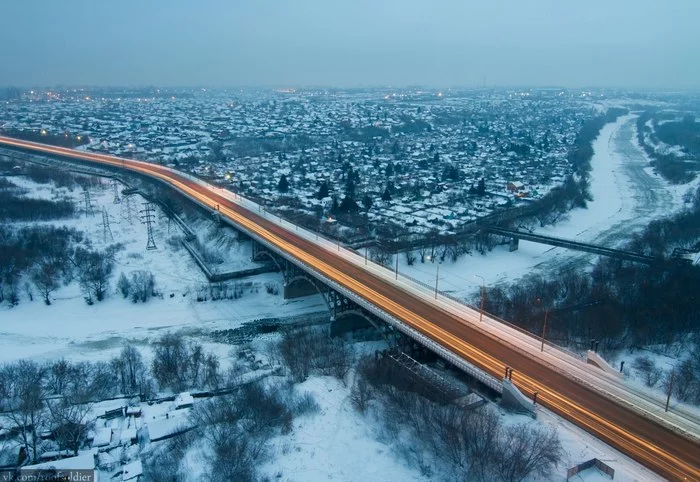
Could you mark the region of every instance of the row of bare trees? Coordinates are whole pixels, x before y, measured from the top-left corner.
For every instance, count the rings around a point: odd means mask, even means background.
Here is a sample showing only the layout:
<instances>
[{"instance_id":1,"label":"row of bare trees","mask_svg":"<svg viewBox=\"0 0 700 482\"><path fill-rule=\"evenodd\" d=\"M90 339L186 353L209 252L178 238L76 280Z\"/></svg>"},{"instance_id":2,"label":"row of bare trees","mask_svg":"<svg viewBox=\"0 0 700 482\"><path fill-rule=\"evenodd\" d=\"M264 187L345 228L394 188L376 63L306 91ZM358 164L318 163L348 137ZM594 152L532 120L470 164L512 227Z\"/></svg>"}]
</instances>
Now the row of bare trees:
<instances>
[{"instance_id":1,"label":"row of bare trees","mask_svg":"<svg viewBox=\"0 0 700 482\"><path fill-rule=\"evenodd\" d=\"M173 438L161 447L156 448L146 460L145 471L149 480L181 480L185 455L195 445L202 447L203 470L206 480L226 482L259 480L258 468L272 455L269 444L271 438L281 433L289 433L292 429L294 419L305 414L318 412L320 408L312 395L308 393L298 394L291 385L279 379L274 385L264 385L260 382L245 385L232 394L214 397L197 405L197 410L192 412L191 421L195 430Z\"/></svg>"},{"instance_id":2,"label":"row of bare trees","mask_svg":"<svg viewBox=\"0 0 700 482\"><path fill-rule=\"evenodd\" d=\"M268 357L273 361L282 361L287 368L292 379L296 382L301 382L305 380L313 373L328 376L333 376L345 383L346 377L354 365L355 355L351 345L339 338L331 338L328 333L327 328L294 328L286 331L279 343L274 343L268 347Z\"/></svg>"},{"instance_id":3,"label":"row of bare trees","mask_svg":"<svg viewBox=\"0 0 700 482\"><path fill-rule=\"evenodd\" d=\"M424 476L433 476L433 465L456 478L467 480L497 480L516 482L533 475L546 478L562 459L563 451L556 431L539 426L535 422L504 425L498 413L488 406L468 411L452 404L441 404L409 389L414 385L409 377L404 380L400 370L393 370L384 365L394 362L389 358L366 357L360 360L351 394L351 402L362 414L371 409L381 422L382 437L394 443L394 448L408 461L418 466Z\"/></svg>"},{"instance_id":4,"label":"row of bare trees","mask_svg":"<svg viewBox=\"0 0 700 482\"><path fill-rule=\"evenodd\" d=\"M29 279L47 305L52 304L52 294L62 286L77 280L89 304L103 300L107 294L114 265L114 256L121 247L117 245L110 246L104 251L87 249L83 233L72 228L48 226L28 226L15 229L9 226L0 226L0 302L7 300L12 306L19 303L22 280ZM31 285L25 283L24 288L31 301L33 297Z\"/></svg>"},{"instance_id":5,"label":"row of bare trees","mask_svg":"<svg viewBox=\"0 0 700 482\"><path fill-rule=\"evenodd\" d=\"M26 360L0 365L0 409L11 423L10 429L16 432L19 441L34 461L53 442L43 442L39 434L50 432L54 441L61 450L69 450L76 454L84 444L91 421L89 417L91 408L94 402L118 396L135 397L146 400L155 395L155 389L179 391L187 388L218 389L226 382L220 372L219 357L205 351L201 344L185 341L181 336L167 334L156 342L154 358L149 368L138 349L131 345L124 346L119 355L108 361L72 363L64 359L44 364Z\"/></svg>"}]
</instances>

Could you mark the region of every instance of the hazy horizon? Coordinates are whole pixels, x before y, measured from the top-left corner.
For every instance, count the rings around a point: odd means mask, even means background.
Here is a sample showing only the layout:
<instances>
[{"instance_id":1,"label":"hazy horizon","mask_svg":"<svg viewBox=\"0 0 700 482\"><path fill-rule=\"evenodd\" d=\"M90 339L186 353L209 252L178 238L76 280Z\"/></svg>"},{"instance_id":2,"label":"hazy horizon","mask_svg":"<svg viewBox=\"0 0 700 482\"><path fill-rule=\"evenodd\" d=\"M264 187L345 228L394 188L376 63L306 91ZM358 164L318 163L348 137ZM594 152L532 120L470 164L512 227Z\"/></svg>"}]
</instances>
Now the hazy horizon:
<instances>
[{"instance_id":1,"label":"hazy horizon","mask_svg":"<svg viewBox=\"0 0 700 482\"><path fill-rule=\"evenodd\" d=\"M51 86L198 87L226 88L253 87L330 87L349 88L429 86L435 88L514 87L605 88L695 90L700 84L700 70L695 49L700 43L700 32L693 23L700 17L700 2L685 0L666 5L648 0L637 1L625 0L611 4L598 0L582 5L549 0L537 0L527 4L503 0L489 4L444 0L427 3L414 0L374 2L366 0L328 2L313 0L293 3L270 0L233 2L210 0L194 4L182 1L97 3L81 0L47 3L37 0L0 6L0 45L3 61L0 86L39 87Z\"/></svg>"}]
</instances>

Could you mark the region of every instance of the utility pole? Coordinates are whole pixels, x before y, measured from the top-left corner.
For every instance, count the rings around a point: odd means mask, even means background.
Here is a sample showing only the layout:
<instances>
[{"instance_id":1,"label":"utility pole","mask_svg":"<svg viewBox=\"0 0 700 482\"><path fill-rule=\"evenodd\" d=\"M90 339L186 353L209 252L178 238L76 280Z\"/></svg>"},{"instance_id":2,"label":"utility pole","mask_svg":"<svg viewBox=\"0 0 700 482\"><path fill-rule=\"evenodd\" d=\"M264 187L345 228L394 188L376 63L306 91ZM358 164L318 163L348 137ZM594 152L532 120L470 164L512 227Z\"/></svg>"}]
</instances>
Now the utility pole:
<instances>
[{"instance_id":1,"label":"utility pole","mask_svg":"<svg viewBox=\"0 0 700 482\"><path fill-rule=\"evenodd\" d=\"M94 215L94 211L93 211L90 193L88 189L84 188L83 192L85 208L85 212L86 216L89 215Z\"/></svg>"},{"instance_id":2,"label":"utility pole","mask_svg":"<svg viewBox=\"0 0 700 482\"><path fill-rule=\"evenodd\" d=\"M144 209L139 212L142 214L141 218L142 224L146 224L147 228L147 235L148 237L146 250L152 250L157 249L153 236L153 223L155 219L155 216L152 204L148 202L143 203Z\"/></svg>"},{"instance_id":3,"label":"utility pole","mask_svg":"<svg viewBox=\"0 0 700 482\"><path fill-rule=\"evenodd\" d=\"M549 310L547 309L545 312L543 328L541 339L541 352L543 352L544 347L545 339L547 324Z\"/></svg>"},{"instance_id":4,"label":"utility pole","mask_svg":"<svg viewBox=\"0 0 700 482\"><path fill-rule=\"evenodd\" d=\"M399 260L399 256L398 251L395 256L396 257L395 268L395 279L398 280L398 276Z\"/></svg>"},{"instance_id":5,"label":"utility pole","mask_svg":"<svg viewBox=\"0 0 700 482\"><path fill-rule=\"evenodd\" d=\"M481 298L480 313L480 317L479 321L481 322L483 321L483 317L485 300L485 281L483 277L479 275L473 275L481 279L482 283L481 284Z\"/></svg>"},{"instance_id":6,"label":"utility pole","mask_svg":"<svg viewBox=\"0 0 700 482\"><path fill-rule=\"evenodd\" d=\"M102 215L103 237L103 238L106 243L107 238L107 234L109 234L111 240L113 240L113 235L111 231L109 216L109 215L106 210L103 206Z\"/></svg>"},{"instance_id":7,"label":"utility pole","mask_svg":"<svg viewBox=\"0 0 700 482\"><path fill-rule=\"evenodd\" d=\"M665 412L668 412L669 408L670 400L673 388L675 376L675 367L672 367L669 384L666 403L665 406Z\"/></svg>"},{"instance_id":8,"label":"utility pole","mask_svg":"<svg viewBox=\"0 0 700 482\"><path fill-rule=\"evenodd\" d=\"M438 295L438 290L439 272L439 268L440 264L438 262L436 272L435 292L435 298L437 301Z\"/></svg>"}]
</instances>

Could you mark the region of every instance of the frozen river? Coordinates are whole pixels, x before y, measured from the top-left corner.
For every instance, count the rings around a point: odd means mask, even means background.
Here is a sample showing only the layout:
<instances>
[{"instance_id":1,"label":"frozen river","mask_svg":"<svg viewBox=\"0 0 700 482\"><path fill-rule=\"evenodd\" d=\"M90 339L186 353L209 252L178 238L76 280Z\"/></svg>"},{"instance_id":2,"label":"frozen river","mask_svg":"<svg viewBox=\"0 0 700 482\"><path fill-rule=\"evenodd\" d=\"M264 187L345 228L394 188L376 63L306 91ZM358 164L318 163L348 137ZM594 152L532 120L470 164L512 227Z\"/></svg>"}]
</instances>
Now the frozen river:
<instances>
[{"instance_id":1,"label":"frozen river","mask_svg":"<svg viewBox=\"0 0 700 482\"><path fill-rule=\"evenodd\" d=\"M614 247L625 244L635 232L642 230L651 220L665 216L681 208L683 204L683 196L693 185L673 186L654 173L647 158L636 143L635 115L627 115L610 124L605 125L593 145L594 155L592 159L591 192L593 198L586 209L576 209L570 212L568 218L554 226L535 229L537 233ZM518 251L509 252L506 246L500 246L485 255L473 253L453 263L449 261L442 264L439 271L439 289L461 296L473 294L480 285L482 276L488 286L516 280L530 273L545 273L565 264L578 269L591 265L598 257L594 255L520 240ZM403 255L400 260L400 271L429 284L435 284L437 270L436 264L418 262L413 266L407 266Z\"/></svg>"}]
</instances>

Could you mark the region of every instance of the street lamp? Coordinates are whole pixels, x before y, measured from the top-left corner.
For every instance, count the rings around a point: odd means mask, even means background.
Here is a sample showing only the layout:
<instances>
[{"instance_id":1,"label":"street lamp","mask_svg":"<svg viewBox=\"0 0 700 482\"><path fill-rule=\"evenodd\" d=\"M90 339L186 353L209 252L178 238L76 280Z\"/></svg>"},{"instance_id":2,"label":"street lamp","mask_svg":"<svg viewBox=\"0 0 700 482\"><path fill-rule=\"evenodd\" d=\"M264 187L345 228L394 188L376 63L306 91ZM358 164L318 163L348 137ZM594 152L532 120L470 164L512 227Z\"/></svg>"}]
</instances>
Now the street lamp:
<instances>
[{"instance_id":1,"label":"street lamp","mask_svg":"<svg viewBox=\"0 0 700 482\"><path fill-rule=\"evenodd\" d=\"M438 297L438 289L439 273L439 269L440 265L438 262L436 272L435 291L435 298L437 301Z\"/></svg>"},{"instance_id":2,"label":"street lamp","mask_svg":"<svg viewBox=\"0 0 700 482\"><path fill-rule=\"evenodd\" d=\"M543 352L546 332L549 309L546 309L545 312L543 328L541 339L541 352Z\"/></svg>"},{"instance_id":3,"label":"street lamp","mask_svg":"<svg viewBox=\"0 0 700 482\"><path fill-rule=\"evenodd\" d=\"M485 299L485 281L483 277L477 274L473 276L480 278L482 283L481 286L481 295L480 316L480 322L484 321L483 320L483 316Z\"/></svg>"},{"instance_id":4,"label":"street lamp","mask_svg":"<svg viewBox=\"0 0 700 482\"><path fill-rule=\"evenodd\" d=\"M549 312L549 308L546 308L545 310L543 327L541 337L541 352L543 352L544 347L547 324ZM540 297L535 298L535 301L539 306L542 301ZM560 309L556 310L557 311L561 311L561 307Z\"/></svg>"},{"instance_id":5,"label":"street lamp","mask_svg":"<svg viewBox=\"0 0 700 482\"><path fill-rule=\"evenodd\" d=\"M439 271L440 263L438 262L436 269L435 290L435 294L434 296L436 300L438 299L438 295L439 291L438 292L439 275ZM435 259L429 255L425 258L427 258L427 260L432 262Z\"/></svg>"}]
</instances>

